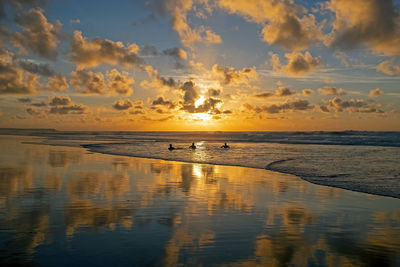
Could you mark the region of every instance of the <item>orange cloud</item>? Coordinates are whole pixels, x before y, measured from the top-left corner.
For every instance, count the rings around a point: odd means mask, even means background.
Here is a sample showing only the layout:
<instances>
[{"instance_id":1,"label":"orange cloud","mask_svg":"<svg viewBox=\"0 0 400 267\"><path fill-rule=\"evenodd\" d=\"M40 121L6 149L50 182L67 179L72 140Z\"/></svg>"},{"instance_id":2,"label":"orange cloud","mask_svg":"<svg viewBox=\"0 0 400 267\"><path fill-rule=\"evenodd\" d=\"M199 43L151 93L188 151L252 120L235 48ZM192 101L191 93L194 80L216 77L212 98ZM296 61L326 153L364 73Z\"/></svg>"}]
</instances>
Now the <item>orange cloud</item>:
<instances>
[{"instance_id":1,"label":"orange cloud","mask_svg":"<svg viewBox=\"0 0 400 267\"><path fill-rule=\"evenodd\" d=\"M311 89L303 89L302 92L302 94L306 96L309 95L313 94L315 92Z\"/></svg>"},{"instance_id":2,"label":"orange cloud","mask_svg":"<svg viewBox=\"0 0 400 267\"><path fill-rule=\"evenodd\" d=\"M273 93L268 92L257 94L254 96L259 98L276 97L283 97L290 96L295 94L297 93L293 91L288 88L285 87L281 85L279 85L278 89Z\"/></svg>"},{"instance_id":3,"label":"orange cloud","mask_svg":"<svg viewBox=\"0 0 400 267\"><path fill-rule=\"evenodd\" d=\"M48 81L46 86L45 87L50 91L57 92L62 91L69 87L66 78L63 74L59 73L57 73L51 68L49 64L38 64L29 60L25 60L19 59L15 61L15 64L22 69L33 74L37 74L48 77Z\"/></svg>"},{"instance_id":4,"label":"orange cloud","mask_svg":"<svg viewBox=\"0 0 400 267\"><path fill-rule=\"evenodd\" d=\"M393 65L393 60L387 60L382 62L377 66L376 70L384 73L389 75L398 76L400 75L400 66L398 65Z\"/></svg>"},{"instance_id":5,"label":"orange cloud","mask_svg":"<svg viewBox=\"0 0 400 267\"><path fill-rule=\"evenodd\" d=\"M175 68L177 69L181 69L185 67L184 63L182 62L185 60L187 60L187 55L186 51L180 48L170 48L162 51L162 54L173 58L174 60L175 58Z\"/></svg>"},{"instance_id":6,"label":"orange cloud","mask_svg":"<svg viewBox=\"0 0 400 267\"><path fill-rule=\"evenodd\" d=\"M232 67L222 67L217 64L216 64L212 66L212 71L217 77L221 78L220 83L223 85L231 85L233 86L242 84L246 84L251 80L256 80L258 79L258 75L255 67L249 68L244 68L241 70L236 70Z\"/></svg>"},{"instance_id":7,"label":"orange cloud","mask_svg":"<svg viewBox=\"0 0 400 267\"><path fill-rule=\"evenodd\" d=\"M62 24L58 21L55 24L49 23L43 13L44 11L40 8L31 8L28 12L17 15L15 19L17 23L23 30L23 32L17 32L11 35L12 42L24 53L29 50L45 58L54 59L58 56L57 47L59 41L57 37L61 31Z\"/></svg>"},{"instance_id":8,"label":"orange cloud","mask_svg":"<svg viewBox=\"0 0 400 267\"><path fill-rule=\"evenodd\" d=\"M369 94L370 97L378 97L383 95L384 93L380 88L376 88L376 89L371 90Z\"/></svg>"},{"instance_id":9,"label":"orange cloud","mask_svg":"<svg viewBox=\"0 0 400 267\"><path fill-rule=\"evenodd\" d=\"M75 90L81 93L86 94L103 94L105 90L106 86L105 79L104 81L104 76L101 72L95 73L89 71L77 70L79 71L75 71L71 72L70 76L70 80L71 84L75 87Z\"/></svg>"},{"instance_id":10,"label":"orange cloud","mask_svg":"<svg viewBox=\"0 0 400 267\"><path fill-rule=\"evenodd\" d=\"M34 94L42 87L38 81L39 76L36 74L28 74L22 69L18 67L12 58L14 55L7 51L0 49L0 94L18 94L27 95Z\"/></svg>"},{"instance_id":11,"label":"orange cloud","mask_svg":"<svg viewBox=\"0 0 400 267\"><path fill-rule=\"evenodd\" d=\"M222 100L215 97L211 97L206 98L198 93L197 89L198 89L193 81L187 81L179 88L182 94L183 101L179 101L178 105L180 109L189 113L200 113L215 114L219 114L223 113L226 114L230 114L227 112L222 112L219 109L222 104Z\"/></svg>"},{"instance_id":12,"label":"orange cloud","mask_svg":"<svg viewBox=\"0 0 400 267\"><path fill-rule=\"evenodd\" d=\"M58 115L77 114L84 114L88 112L88 107L84 105L80 104L75 104L69 96L55 96L51 97L50 96L48 101L43 101L39 103L35 103L31 104L32 107L27 108L26 111L30 116L44 117L48 114Z\"/></svg>"},{"instance_id":13,"label":"orange cloud","mask_svg":"<svg viewBox=\"0 0 400 267\"><path fill-rule=\"evenodd\" d=\"M74 105L64 106L56 106L51 108L49 112L50 112L50 114L66 115L67 114L82 114L87 113L87 107L83 105L79 104L72 104Z\"/></svg>"},{"instance_id":14,"label":"orange cloud","mask_svg":"<svg viewBox=\"0 0 400 267\"><path fill-rule=\"evenodd\" d=\"M249 104L244 104L244 107L249 110L258 113L264 112L266 113L273 114L285 112L301 111L308 110L312 109L314 107L306 100L300 100L302 99L289 100L285 101L287 102L268 105L261 106L261 107L257 106L253 106Z\"/></svg>"},{"instance_id":15,"label":"orange cloud","mask_svg":"<svg viewBox=\"0 0 400 267\"><path fill-rule=\"evenodd\" d=\"M49 102L49 106L51 106L50 110L48 110L48 113L57 115L78 114L84 114L88 112L88 108L84 105L80 104L76 104L71 100L69 96L54 96L56 97L51 97Z\"/></svg>"},{"instance_id":16,"label":"orange cloud","mask_svg":"<svg viewBox=\"0 0 400 267\"><path fill-rule=\"evenodd\" d=\"M158 89L162 91L165 91L175 87L177 83L172 77L166 78L163 77L159 75L158 71L151 66L152 65L148 65L144 67L149 77L153 80L150 82L146 80L143 80L140 84L142 87L147 88L151 88Z\"/></svg>"},{"instance_id":17,"label":"orange cloud","mask_svg":"<svg viewBox=\"0 0 400 267\"><path fill-rule=\"evenodd\" d=\"M79 70L71 72L70 79L71 84L74 86L76 91L85 94L115 95L116 94L130 96L133 92L132 87L134 83L134 79L126 76L129 74L125 72L121 73L117 69L113 69L106 72L106 80L101 72L94 73L90 71Z\"/></svg>"},{"instance_id":18,"label":"orange cloud","mask_svg":"<svg viewBox=\"0 0 400 267\"><path fill-rule=\"evenodd\" d=\"M320 94L325 95L345 95L346 93L344 89L342 88L337 89L336 87L324 86L326 87L319 88L318 91Z\"/></svg>"},{"instance_id":19,"label":"orange cloud","mask_svg":"<svg viewBox=\"0 0 400 267\"><path fill-rule=\"evenodd\" d=\"M23 69L31 73L35 74L39 74L43 76L48 76L48 77L57 75L56 74L56 72L51 68L49 64L37 64L29 60L25 60L19 59L21 60L16 61L17 65Z\"/></svg>"},{"instance_id":20,"label":"orange cloud","mask_svg":"<svg viewBox=\"0 0 400 267\"><path fill-rule=\"evenodd\" d=\"M48 101L43 101L40 103L35 104L35 103L31 104L32 107L27 108L26 111L30 116L44 117L48 114L57 115L61 115L74 114L72 115L80 114L84 114L88 113L88 107L84 105L80 104L75 104L69 96L55 96L51 97L50 96Z\"/></svg>"},{"instance_id":21,"label":"orange cloud","mask_svg":"<svg viewBox=\"0 0 400 267\"><path fill-rule=\"evenodd\" d=\"M70 97L68 96L55 96L51 98L49 104L51 106L61 106L68 105L72 104L72 101Z\"/></svg>"},{"instance_id":22,"label":"orange cloud","mask_svg":"<svg viewBox=\"0 0 400 267\"><path fill-rule=\"evenodd\" d=\"M315 17L311 14L306 14L306 10L300 6L294 4L294 1L289 1L267 0L262 1L254 0L219 0L217 5L231 13L241 15L249 21L264 25L266 23L262 31L263 39L267 43L280 46L286 49L293 50L302 50L307 48L312 44L321 39L322 34L320 29L315 22Z\"/></svg>"},{"instance_id":23,"label":"orange cloud","mask_svg":"<svg viewBox=\"0 0 400 267\"><path fill-rule=\"evenodd\" d=\"M39 110L35 108L30 108L32 107L28 108L27 107L26 111L29 115L33 116L37 116L42 117L46 114L44 112Z\"/></svg>"},{"instance_id":24,"label":"orange cloud","mask_svg":"<svg viewBox=\"0 0 400 267\"><path fill-rule=\"evenodd\" d=\"M15 64L22 69L33 74L38 74L42 76L48 77L48 81L45 87L46 88L50 91L57 92L62 91L69 87L66 78L63 74L59 73L55 73L57 72L49 66L51 65L41 63L39 64L29 60L17 59L19 60L15 60Z\"/></svg>"},{"instance_id":25,"label":"orange cloud","mask_svg":"<svg viewBox=\"0 0 400 267\"><path fill-rule=\"evenodd\" d=\"M135 82L133 78L129 77L127 72L120 73L118 70L114 69L107 71L106 75L108 82L108 90L117 94L130 96L133 92L132 88L134 83Z\"/></svg>"},{"instance_id":26,"label":"orange cloud","mask_svg":"<svg viewBox=\"0 0 400 267\"><path fill-rule=\"evenodd\" d=\"M176 104L169 100L163 100L165 99L161 96L156 99L157 100L152 101L152 105L157 106L157 105L160 106L165 106L169 108L170 109L171 109L175 108Z\"/></svg>"},{"instance_id":27,"label":"orange cloud","mask_svg":"<svg viewBox=\"0 0 400 267\"><path fill-rule=\"evenodd\" d=\"M195 43L221 43L222 41L221 37L210 29L203 26L197 28L193 28L188 24L187 17L188 12L193 9L194 4L192 0L165 0L164 4L166 9L169 13L173 29L177 32L180 38L183 45L187 47L192 48Z\"/></svg>"},{"instance_id":28,"label":"orange cloud","mask_svg":"<svg viewBox=\"0 0 400 267\"><path fill-rule=\"evenodd\" d=\"M162 50L164 51L159 52L155 46L149 45L145 45L139 49L139 55L147 57L155 57L161 55L170 57L175 60L175 68L177 69L181 69L185 67L184 61L187 60L188 56L186 51L180 48L175 47L166 49Z\"/></svg>"},{"instance_id":29,"label":"orange cloud","mask_svg":"<svg viewBox=\"0 0 400 267\"><path fill-rule=\"evenodd\" d=\"M166 49L162 51L162 54L165 55L170 56L174 58L182 59L186 60L187 59L187 55L186 51L180 48L169 48L171 49Z\"/></svg>"},{"instance_id":30,"label":"orange cloud","mask_svg":"<svg viewBox=\"0 0 400 267\"><path fill-rule=\"evenodd\" d=\"M288 60L288 65L282 66L278 55L270 52L272 66L274 71L278 73L283 73L287 74L291 76L302 76L312 72L318 67L322 64L321 58L319 57L315 58L307 51L303 54L300 52L295 51L291 53L286 53L285 56Z\"/></svg>"},{"instance_id":31,"label":"orange cloud","mask_svg":"<svg viewBox=\"0 0 400 267\"><path fill-rule=\"evenodd\" d=\"M326 44L332 46L340 46L350 48L360 45L364 45L376 52L392 56L400 54L400 18L398 10L392 0L356 0L352 1L344 0L331 0L327 5L328 9L335 13L335 20L333 26L333 30L326 40Z\"/></svg>"},{"instance_id":32,"label":"orange cloud","mask_svg":"<svg viewBox=\"0 0 400 267\"><path fill-rule=\"evenodd\" d=\"M71 55L71 61L76 64L78 70L95 67L104 64L116 65L118 64L127 67L133 67L142 65L144 62L137 54L139 47L135 44L131 44L126 46L121 42L116 42L98 37L91 40L82 36L82 32L78 31L74 31L73 39L70 47Z\"/></svg>"},{"instance_id":33,"label":"orange cloud","mask_svg":"<svg viewBox=\"0 0 400 267\"><path fill-rule=\"evenodd\" d=\"M125 110L130 108L134 105L132 101L128 99L124 100L119 100L113 103L112 107L117 110Z\"/></svg>"},{"instance_id":34,"label":"orange cloud","mask_svg":"<svg viewBox=\"0 0 400 267\"><path fill-rule=\"evenodd\" d=\"M52 76L48 78L48 82L46 86L49 91L57 92L62 91L68 88L69 86L65 76L61 74L57 74L59 75Z\"/></svg>"},{"instance_id":35,"label":"orange cloud","mask_svg":"<svg viewBox=\"0 0 400 267\"><path fill-rule=\"evenodd\" d=\"M382 105L376 104L369 104L363 100L359 99L342 100L341 98L337 97L334 98L328 101L328 103L327 107L334 110L338 112L342 112L345 110L347 110L351 112L372 113L383 113L385 112L380 109Z\"/></svg>"},{"instance_id":36,"label":"orange cloud","mask_svg":"<svg viewBox=\"0 0 400 267\"><path fill-rule=\"evenodd\" d=\"M194 105L195 101L199 98L199 96L195 88L195 83L191 81L186 81L180 88L180 89L183 93L184 104L187 105Z\"/></svg>"}]
</instances>

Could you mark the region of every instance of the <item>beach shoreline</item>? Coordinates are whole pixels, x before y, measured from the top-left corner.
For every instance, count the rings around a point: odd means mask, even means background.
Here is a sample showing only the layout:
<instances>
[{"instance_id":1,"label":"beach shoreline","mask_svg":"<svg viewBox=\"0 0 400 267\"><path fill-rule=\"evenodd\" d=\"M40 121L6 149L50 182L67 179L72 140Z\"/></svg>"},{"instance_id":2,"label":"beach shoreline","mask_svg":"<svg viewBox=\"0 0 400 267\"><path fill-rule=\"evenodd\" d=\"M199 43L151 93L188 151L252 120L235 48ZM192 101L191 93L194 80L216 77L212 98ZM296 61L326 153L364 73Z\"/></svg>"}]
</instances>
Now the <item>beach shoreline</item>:
<instances>
[{"instance_id":1,"label":"beach shoreline","mask_svg":"<svg viewBox=\"0 0 400 267\"><path fill-rule=\"evenodd\" d=\"M196 160L192 158L179 158L179 153L175 153L178 158L168 158L169 155L157 154L158 153L136 155L130 151L121 152L117 151L108 151L101 148L105 145L120 145L114 141L104 141L106 140L99 141L81 140L77 139L72 141L70 140L66 143L62 140L57 140L57 138L49 139L49 137L43 136L36 136L40 142L30 142L33 144L39 144L55 146L79 146L91 152L109 155L133 157L140 158L165 160L168 161L175 161L188 163L209 164L214 165L243 167L261 169L281 173L289 174L301 179L312 184L337 188L357 192L381 196L400 199L400 194L394 189L388 192L384 191L383 192L377 191L373 188L363 187L358 188L348 186L348 184L329 184L326 179L315 179L313 173L302 174L295 171L297 170L287 170L284 168L273 168L272 166L288 161L296 160L294 158L276 159L270 162L265 162L265 166L252 166L245 162L236 164L232 162L215 162L202 159ZM161 149L164 147L158 147L155 149ZM172 155L175 152L167 153ZM167 142L162 142L166 146ZM192 150L188 149L186 150L190 151ZM333 178L328 176L327 178Z\"/></svg>"}]
</instances>

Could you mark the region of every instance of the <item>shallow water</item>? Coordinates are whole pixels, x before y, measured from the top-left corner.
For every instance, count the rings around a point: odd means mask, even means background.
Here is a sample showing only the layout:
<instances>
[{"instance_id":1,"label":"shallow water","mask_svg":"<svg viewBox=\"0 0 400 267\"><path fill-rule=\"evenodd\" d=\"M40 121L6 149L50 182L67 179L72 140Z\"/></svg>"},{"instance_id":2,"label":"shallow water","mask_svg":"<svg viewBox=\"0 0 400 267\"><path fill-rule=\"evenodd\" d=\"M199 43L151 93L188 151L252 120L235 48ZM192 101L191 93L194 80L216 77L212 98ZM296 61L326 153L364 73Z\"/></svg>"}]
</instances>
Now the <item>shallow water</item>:
<instances>
[{"instance_id":1,"label":"shallow water","mask_svg":"<svg viewBox=\"0 0 400 267\"><path fill-rule=\"evenodd\" d=\"M90 153L83 148L24 144L20 142L41 142L31 137L0 136L0 265L10 264L68 266L79 264L104 266L161 265L171 266L182 265L263 265L332 266L347 265L400 266L400 199L382 197L311 184L293 176L260 169L167 161Z\"/></svg>"},{"instance_id":2,"label":"shallow water","mask_svg":"<svg viewBox=\"0 0 400 267\"><path fill-rule=\"evenodd\" d=\"M13 130L8 133L30 134L46 138L39 142L55 145L72 146L83 146L91 151L101 153L188 162L238 166L266 169L296 175L310 182L323 185L337 187L350 190L400 198L400 132L359 132L355 131L333 132L73 132L51 131L17 131ZM229 150L221 149L222 142L228 142L231 146ZM187 148L192 142L196 142L197 150L192 150ZM170 142L178 149L171 152L167 149Z\"/></svg>"},{"instance_id":3,"label":"shallow water","mask_svg":"<svg viewBox=\"0 0 400 267\"><path fill-rule=\"evenodd\" d=\"M202 141L196 143L198 149L194 150L188 148L188 143L182 143L178 142L173 145L180 149L172 151L167 150L168 142L144 142L93 144L83 145L90 150L102 153L181 161L236 166L240 166L272 170L296 175L314 183L357 191L400 198L400 147L327 145L302 144L252 143L231 143L230 149L220 149L220 143Z\"/></svg>"}]
</instances>

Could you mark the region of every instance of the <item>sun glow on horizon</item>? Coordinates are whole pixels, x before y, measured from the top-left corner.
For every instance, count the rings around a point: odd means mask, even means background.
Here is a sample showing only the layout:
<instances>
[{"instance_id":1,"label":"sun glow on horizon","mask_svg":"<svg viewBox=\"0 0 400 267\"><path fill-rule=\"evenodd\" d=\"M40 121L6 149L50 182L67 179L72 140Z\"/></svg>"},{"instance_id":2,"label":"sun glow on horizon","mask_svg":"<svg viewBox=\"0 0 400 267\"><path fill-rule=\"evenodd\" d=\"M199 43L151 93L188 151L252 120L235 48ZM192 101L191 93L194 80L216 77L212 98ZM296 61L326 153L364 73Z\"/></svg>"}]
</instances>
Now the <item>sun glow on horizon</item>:
<instances>
[{"instance_id":1,"label":"sun glow on horizon","mask_svg":"<svg viewBox=\"0 0 400 267\"><path fill-rule=\"evenodd\" d=\"M212 115L211 114L203 113L194 113L189 116L189 118L195 121L205 122L209 122L212 118Z\"/></svg>"},{"instance_id":2,"label":"sun glow on horizon","mask_svg":"<svg viewBox=\"0 0 400 267\"><path fill-rule=\"evenodd\" d=\"M198 112L200 113L194 113L189 116L189 118L195 121L206 122L210 121L212 119L212 115L207 113L202 113ZM203 95L199 95L201 96L196 100L194 104L196 108L197 108L205 103L206 99Z\"/></svg>"}]
</instances>

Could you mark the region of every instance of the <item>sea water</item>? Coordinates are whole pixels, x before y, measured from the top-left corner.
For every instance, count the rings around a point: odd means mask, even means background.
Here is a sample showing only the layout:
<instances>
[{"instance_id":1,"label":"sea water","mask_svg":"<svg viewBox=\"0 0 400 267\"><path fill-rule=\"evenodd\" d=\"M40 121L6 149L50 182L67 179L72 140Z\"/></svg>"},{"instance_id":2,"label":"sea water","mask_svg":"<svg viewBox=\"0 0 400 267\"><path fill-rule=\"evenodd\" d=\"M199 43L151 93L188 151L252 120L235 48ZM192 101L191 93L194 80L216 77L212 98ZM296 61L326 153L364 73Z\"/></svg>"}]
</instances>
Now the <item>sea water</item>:
<instances>
[{"instance_id":1,"label":"sea water","mask_svg":"<svg viewBox=\"0 0 400 267\"><path fill-rule=\"evenodd\" d=\"M93 153L78 144L124 141L114 133L98 138L99 134L79 133L59 133L53 137L41 138L26 136L0 136L0 266L229 266L400 266L400 199L376 196L327 186L317 186L292 175L262 169L181 162ZM219 151L228 160L231 156L240 159L237 153L250 145L245 142L230 143L231 150L220 150L220 142L199 142L195 152L186 148L190 143L182 142L173 145L183 148L164 155L193 157L206 150ZM165 142L153 142L160 151L167 151ZM286 147L270 143L269 150L280 151ZM60 145L55 146L38 144L43 141ZM294 166L295 159L281 162ZM116 149L116 144L108 143L107 147ZM133 145L120 145L119 150L126 148ZM281 154L288 156L290 150Z\"/></svg>"},{"instance_id":2,"label":"sea water","mask_svg":"<svg viewBox=\"0 0 400 267\"><path fill-rule=\"evenodd\" d=\"M318 184L374 194L400 198L400 132L377 132L355 131L333 132L85 132L35 131L28 134L46 137L45 143L55 145L82 146L93 152L138 157L190 162L237 166L265 169L296 175L310 182ZM188 148L193 141L197 145L196 149ZM230 145L229 149L220 148L226 142ZM173 145L176 149L172 151L168 150L169 143Z\"/></svg>"}]
</instances>

